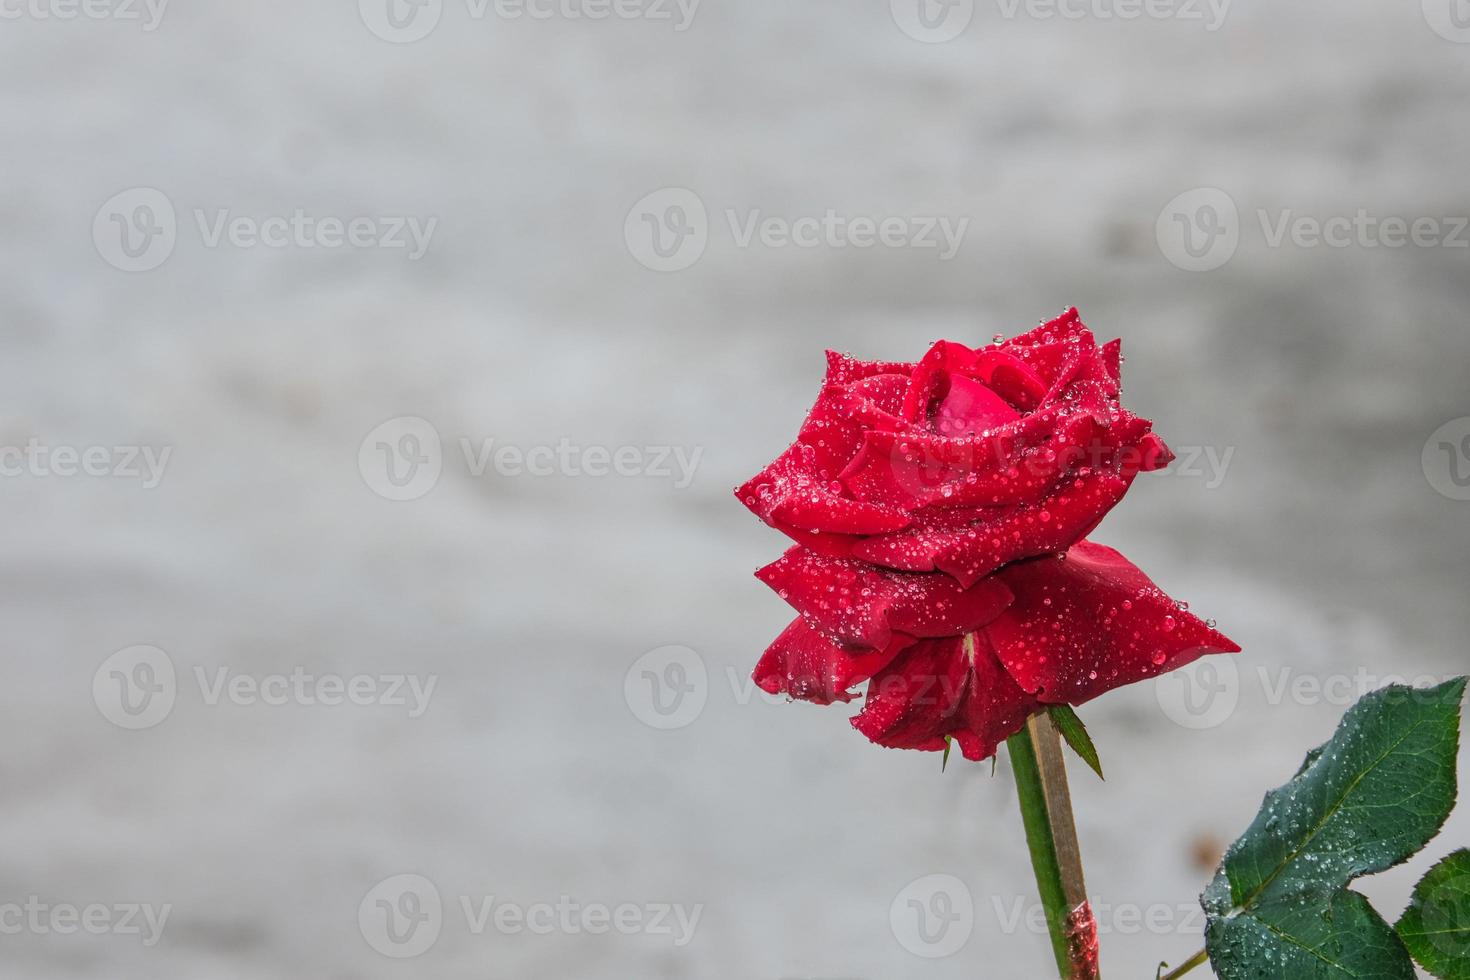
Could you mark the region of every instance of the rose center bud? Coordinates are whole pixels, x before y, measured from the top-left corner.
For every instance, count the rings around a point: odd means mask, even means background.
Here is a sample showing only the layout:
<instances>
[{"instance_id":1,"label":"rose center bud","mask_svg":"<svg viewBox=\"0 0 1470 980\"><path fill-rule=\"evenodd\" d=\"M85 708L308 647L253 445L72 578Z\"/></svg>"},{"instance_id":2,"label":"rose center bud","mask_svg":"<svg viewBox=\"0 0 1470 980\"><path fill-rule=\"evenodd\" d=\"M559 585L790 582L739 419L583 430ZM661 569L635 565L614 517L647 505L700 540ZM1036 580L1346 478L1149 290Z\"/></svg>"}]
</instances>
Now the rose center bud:
<instances>
[{"instance_id":1,"label":"rose center bud","mask_svg":"<svg viewBox=\"0 0 1470 980\"><path fill-rule=\"evenodd\" d=\"M949 389L938 406L934 419L936 431L945 437L960 437L978 434L1019 418L1019 414L1010 404L982 383L961 375L951 374L949 378Z\"/></svg>"}]
</instances>

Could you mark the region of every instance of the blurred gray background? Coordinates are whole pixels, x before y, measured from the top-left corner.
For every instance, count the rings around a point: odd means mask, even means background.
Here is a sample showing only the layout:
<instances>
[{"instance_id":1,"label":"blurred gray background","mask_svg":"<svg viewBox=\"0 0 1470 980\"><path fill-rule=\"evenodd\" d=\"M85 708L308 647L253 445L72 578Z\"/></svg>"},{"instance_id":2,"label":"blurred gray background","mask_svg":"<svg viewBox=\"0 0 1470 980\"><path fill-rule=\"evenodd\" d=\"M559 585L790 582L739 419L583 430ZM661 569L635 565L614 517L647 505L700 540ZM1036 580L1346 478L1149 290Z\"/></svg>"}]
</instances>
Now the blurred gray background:
<instances>
[{"instance_id":1,"label":"blurred gray background","mask_svg":"<svg viewBox=\"0 0 1470 980\"><path fill-rule=\"evenodd\" d=\"M848 711L754 697L745 677L791 612L750 574L786 547L729 493L790 442L818 387L823 347L907 360L941 337L979 344L1076 304L1098 335L1125 339L1125 401L1195 460L1144 478L1097 533L1246 648L1229 664L1116 692L1083 708L1110 778L1072 767L1082 841L1110 977L1145 977L1202 945L1194 902L1219 854L1363 688L1466 670L1470 357L1467 191L1470 11L1447 0L1179 3L1127 20L1128 0L937 3L622 0L519 9L460 0L132 4L129 0L25 0L0 18L1 413L5 683L0 686L0 906L42 905L39 921L0 921L0 976L20 978L864 978L1045 977L1051 969L1007 769L873 748L847 726ZM914 942L898 921L939 873L974 912L937 946ZM781 244L778 224L831 213L840 227L898 217L896 244ZM1426 855L1361 887L1395 918L1420 872L1470 834L1465 806ZM514 911L555 903L629 911L627 928L515 928ZM1397 248L1383 225L1338 247L1312 242L1309 223L1358 216L1433 221ZM384 929L427 884L443 903L433 944ZM293 675L366 685L357 704L274 690ZM966 232L950 258L911 239L940 217ZM700 910L692 937L652 921L658 905ZM504 448L561 454L546 476L518 469ZM57 929L56 909L91 907L99 935ZM418 716L388 689L405 678L434 686ZM169 910L160 935L129 929L127 906ZM408 217L428 234L424 251L391 246ZM651 678L681 681L689 701L659 700ZM584 473L625 447L623 475ZM753 214L777 231L743 242Z\"/></svg>"}]
</instances>

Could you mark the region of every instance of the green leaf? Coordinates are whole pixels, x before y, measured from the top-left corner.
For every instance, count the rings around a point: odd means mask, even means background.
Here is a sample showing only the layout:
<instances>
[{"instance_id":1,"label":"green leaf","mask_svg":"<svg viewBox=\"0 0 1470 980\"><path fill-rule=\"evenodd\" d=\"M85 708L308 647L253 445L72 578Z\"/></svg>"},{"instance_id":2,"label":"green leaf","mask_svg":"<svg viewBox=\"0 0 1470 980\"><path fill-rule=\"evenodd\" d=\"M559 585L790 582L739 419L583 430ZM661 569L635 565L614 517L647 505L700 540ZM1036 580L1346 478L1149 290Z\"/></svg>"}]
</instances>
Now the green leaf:
<instances>
[{"instance_id":1,"label":"green leaf","mask_svg":"<svg viewBox=\"0 0 1470 980\"><path fill-rule=\"evenodd\" d=\"M1440 980L1470 980L1470 849L1463 849L1450 855L1428 872L1415 889L1410 905L1395 928L1417 963Z\"/></svg>"},{"instance_id":2,"label":"green leaf","mask_svg":"<svg viewBox=\"0 0 1470 980\"><path fill-rule=\"evenodd\" d=\"M1049 712L1053 723L1066 742L1081 759L1101 778L1105 779L1097 750L1084 724L1070 705L1050 705Z\"/></svg>"},{"instance_id":3,"label":"green leaf","mask_svg":"<svg viewBox=\"0 0 1470 980\"><path fill-rule=\"evenodd\" d=\"M948 762L953 744L953 739L950 735L945 735L945 747L943 752L941 772L946 771Z\"/></svg>"},{"instance_id":4,"label":"green leaf","mask_svg":"<svg viewBox=\"0 0 1470 980\"><path fill-rule=\"evenodd\" d=\"M1227 851L1221 868L1201 898L1208 920L1206 939L1212 965L1222 980L1277 976L1303 980L1368 976L1378 980L1413 980L1414 968L1403 942L1362 896L1346 888L1357 877L1386 870L1410 858L1438 833L1455 802L1460 707L1467 679L1461 678L1428 690L1391 686L1366 696L1348 711L1331 740L1313 752L1292 781L1268 793L1252 825Z\"/></svg>"}]
</instances>

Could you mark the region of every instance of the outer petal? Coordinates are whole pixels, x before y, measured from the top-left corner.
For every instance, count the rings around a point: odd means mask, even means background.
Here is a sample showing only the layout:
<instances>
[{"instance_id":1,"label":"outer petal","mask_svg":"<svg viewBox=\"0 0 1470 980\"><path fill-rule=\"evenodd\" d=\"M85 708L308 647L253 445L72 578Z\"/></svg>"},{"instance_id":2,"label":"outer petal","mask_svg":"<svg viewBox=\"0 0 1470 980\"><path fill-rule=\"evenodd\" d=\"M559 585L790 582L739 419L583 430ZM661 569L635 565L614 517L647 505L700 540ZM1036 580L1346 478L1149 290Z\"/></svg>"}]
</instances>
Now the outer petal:
<instances>
[{"instance_id":1,"label":"outer petal","mask_svg":"<svg viewBox=\"0 0 1470 980\"><path fill-rule=\"evenodd\" d=\"M828 367L826 378L827 382L833 384L845 384L879 375L900 375L905 381L911 375L914 367L914 363L873 361L863 361L829 349L826 353Z\"/></svg>"},{"instance_id":2,"label":"outer petal","mask_svg":"<svg viewBox=\"0 0 1470 980\"><path fill-rule=\"evenodd\" d=\"M1019 686L1005 668L982 632L975 634L970 688L959 715L959 724L952 732L966 758L979 761L994 755L998 745L1021 729L1030 715L1043 706Z\"/></svg>"},{"instance_id":3,"label":"outer petal","mask_svg":"<svg viewBox=\"0 0 1470 980\"><path fill-rule=\"evenodd\" d=\"M871 429L888 430L901 427L901 423L886 407L896 407L907 381L899 375L882 375L857 381L845 386L829 385L823 389L801 428L797 442L808 448L815 476L825 482L834 480L861 446L864 433Z\"/></svg>"},{"instance_id":4,"label":"outer petal","mask_svg":"<svg viewBox=\"0 0 1470 980\"><path fill-rule=\"evenodd\" d=\"M846 543L833 540L831 536L887 533L907 527L912 521L905 511L847 497L836 479L862 445L866 432L889 429L902 425L889 410L898 408L908 381L905 375L862 372L890 366L848 360L829 365L829 376L853 377L847 384L827 383L807 416L796 441L784 453L735 491L738 498L761 519L802 543L830 553L845 553Z\"/></svg>"},{"instance_id":5,"label":"outer petal","mask_svg":"<svg viewBox=\"0 0 1470 980\"><path fill-rule=\"evenodd\" d=\"M825 705L837 701L852 701L851 689L885 667L907 646L914 642L911 638L897 635L885 650L848 649L832 642L798 616L768 648L754 671L754 680L764 691L774 694L785 693L795 698Z\"/></svg>"},{"instance_id":6,"label":"outer petal","mask_svg":"<svg viewBox=\"0 0 1470 980\"><path fill-rule=\"evenodd\" d=\"M1000 510L960 528L944 530L921 530L864 538L852 547L853 556L882 565L915 571L940 570L952 576L962 585L969 586L1009 562L1064 550L1090 532L1107 512L1122 499L1130 481L1106 472L1093 470L1072 480L1064 490L1034 503Z\"/></svg>"},{"instance_id":7,"label":"outer petal","mask_svg":"<svg viewBox=\"0 0 1470 980\"><path fill-rule=\"evenodd\" d=\"M955 636L978 628L994 619L1010 601L1010 591L997 579L986 579L966 589L949 576L939 574L915 575L878 569L862 562L823 556L796 546L779 559L755 574L802 614L812 626L841 643L873 649L886 649L896 633L916 637Z\"/></svg>"},{"instance_id":8,"label":"outer petal","mask_svg":"<svg viewBox=\"0 0 1470 980\"><path fill-rule=\"evenodd\" d=\"M1034 347L1059 341L1064 341L1085 332L1087 328L1083 325L1078 310L1074 307L1070 307L1057 318L1043 323L1029 331L1006 340L1000 345L1002 349Z\"/></svg>"},{"instance_id":9,"label":"outer petal","mask_svg":"<svg viewBox=\"0 0 1470 980\"><path fill-rule=\"evenodd\" d=\"M999 743L1020 729L1039 703L1020 688L1002 666L982 634L973 638L959 637L922 641L898 656L889 666L872 678L863 711L851 720L854 727L875 743L889 747L934 751L945 748L945 735L954 737L966 757L977 761L991 756Z\"/></svg>"},{"instance_id":10,"label":"outer petal","mask_svg":"<svg viewBox=\"0 0 1470 980\"><path fill-rule=\"evenodd\" d=\"M969 666L962 652L962 637L954 636L941 639L922 641L907 651L871 681L863 710L850 721L856 729L874 742L888 747L927 750L944 749L944 737L955 724L955 716L969 688Z\"/></svg>"},{"instance_id":11,"label":"outer petal","mask_svg":"<svg viewBox=\"0 0 1470 980\"><path fill-rule=\"evenodd\" d=\"M1080 704L1114 688L1166 673L1208 654L1240 651L1236 644L1184 610L1117 551L1085 540L1074 546L1064 558L1040 558L1006 567L994 576L1009 585L1017 599L985 630L1002 663L1022 688L1047 703Z\"/></svg>"},{"instance_id":12,"label":"outer petal","mask_svg":"<svg viewBox=\"0 0 1470 980\"><path fill-rule=\"evenodd\" d=\"M842 535L889 533L909 527L912 519L898 510L840 496L814 477L814 449L797 442L753 478L735 491L747 507L772 526L784 531L803 543L813 544L805 535L835 534ZM847 553L845 543L838 553Z\"/></svg>"}]
</instances>

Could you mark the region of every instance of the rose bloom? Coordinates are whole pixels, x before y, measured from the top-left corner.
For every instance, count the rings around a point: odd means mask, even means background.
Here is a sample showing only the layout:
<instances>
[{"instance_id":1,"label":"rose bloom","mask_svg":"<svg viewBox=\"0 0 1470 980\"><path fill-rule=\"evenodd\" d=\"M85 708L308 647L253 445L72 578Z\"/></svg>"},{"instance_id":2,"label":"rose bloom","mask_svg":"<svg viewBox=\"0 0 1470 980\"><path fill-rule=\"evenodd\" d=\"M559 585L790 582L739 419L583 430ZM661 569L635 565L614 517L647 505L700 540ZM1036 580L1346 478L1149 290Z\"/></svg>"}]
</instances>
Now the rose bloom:
<instances>
[{"instance_id":1,"label":"rose bloom","mask_svg":"<svg viewBox=\"0 0 1470 980\"><path fill-rule=\"evenodd\" d=\"M1084 539L1122 498L1138 473L1163 467L1174 457L1146 421L1120 406L1120 341L1099 346L1074 309L1026 334L977 349L940 340L916 363L867 362L830 352L824 385L793 446L735 492L746 507L797 543L757 575L800 613L768 649L753 674L761 689L821 704L852 701L855 687L867 681L867 698L851 724L876 744L936 752L953 737L967 758L983 760L1046 704L1081 704L1116 687L1173 670L1209 653L1237 652L1240 648L1164 593L1117 551Z\"/></svg>"}]
</instances>

